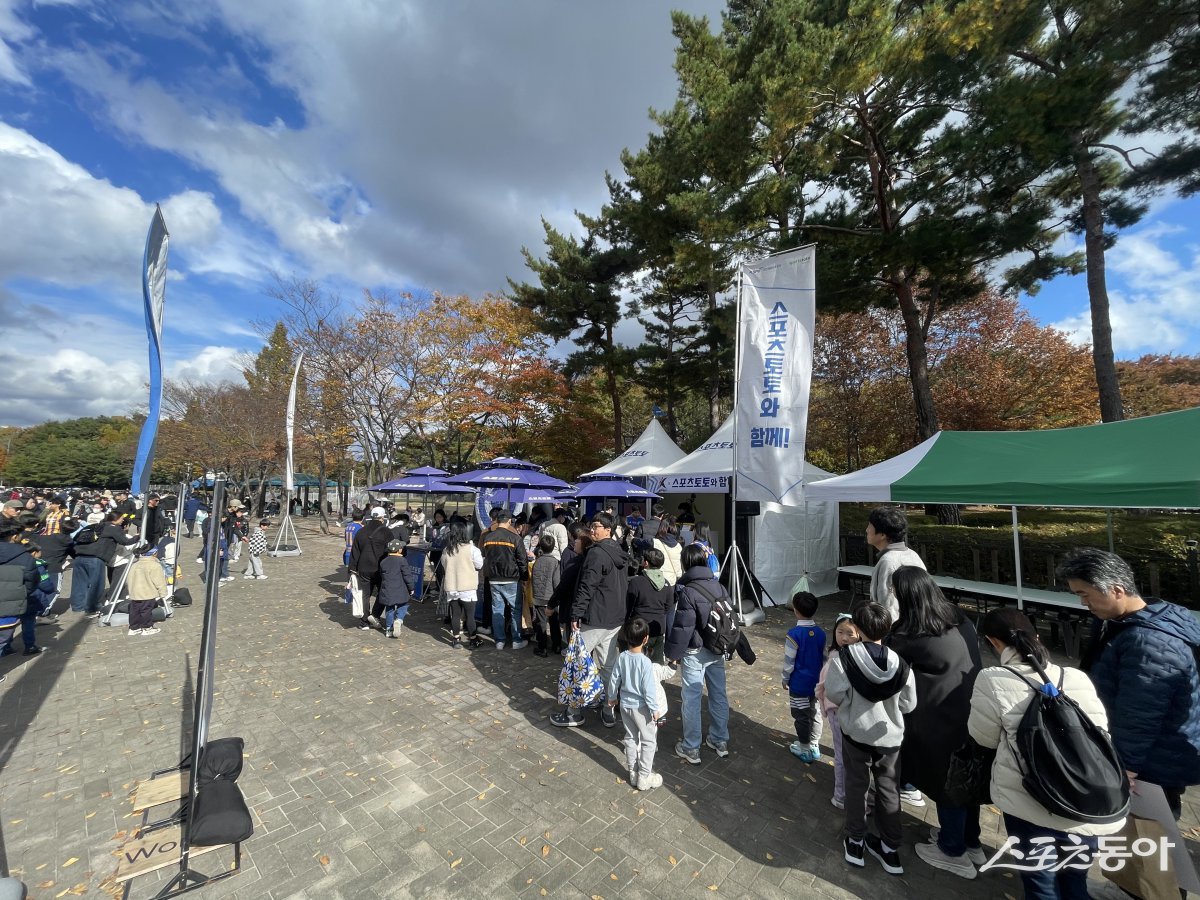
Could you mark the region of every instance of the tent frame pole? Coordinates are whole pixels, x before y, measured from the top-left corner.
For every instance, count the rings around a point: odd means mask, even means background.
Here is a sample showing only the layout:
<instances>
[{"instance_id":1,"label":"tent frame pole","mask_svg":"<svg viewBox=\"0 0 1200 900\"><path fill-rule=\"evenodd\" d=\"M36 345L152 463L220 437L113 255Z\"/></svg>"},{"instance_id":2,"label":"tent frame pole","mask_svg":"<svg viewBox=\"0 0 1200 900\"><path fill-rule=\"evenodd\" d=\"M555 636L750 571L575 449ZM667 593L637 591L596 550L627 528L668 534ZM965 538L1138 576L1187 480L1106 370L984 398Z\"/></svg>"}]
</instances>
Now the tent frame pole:
<instances>
[{"instance_id":1,"label":"tent frame pole","mask_svg":"<svg viewBox=\"0 0 1200 900\"><path fill-rule=\"evenodd\" d=\"M1022 571L1020 550L1019 527L1017 507L1013 505L1011 509L1013 532L1014 560L1018 610L1024 611L1025 607L1022 582Z\"/></svg>"},{"instance_id":2,"label":"tent frame pole","mask_svg":"<svg viewBox=\"0 0 1200 900\"><path fill-rule=\"evenodd\" d=\"M743 601L740 567L749 568L738 547L736 529L738 493L738 451L739 377L743 349L740 342L744 267L739 266L736 283L735 300L735 351L733 389L732 468L730 474L729 492L730 500L727 562L728 568L728 585L733 607L737 613L740 623L745 624L746 618Z\"/></svg>"}]
</instances>

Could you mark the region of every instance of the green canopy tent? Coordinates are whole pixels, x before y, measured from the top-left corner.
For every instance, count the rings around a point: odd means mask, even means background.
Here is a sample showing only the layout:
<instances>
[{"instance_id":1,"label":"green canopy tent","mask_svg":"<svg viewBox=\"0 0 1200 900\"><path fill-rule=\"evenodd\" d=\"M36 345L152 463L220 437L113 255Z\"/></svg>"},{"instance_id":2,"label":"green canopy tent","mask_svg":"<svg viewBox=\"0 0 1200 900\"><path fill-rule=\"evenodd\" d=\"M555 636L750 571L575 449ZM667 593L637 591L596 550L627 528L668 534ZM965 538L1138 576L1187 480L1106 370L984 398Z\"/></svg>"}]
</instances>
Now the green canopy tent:
<instances>
[{"instance_id":1,"label":"green canopy tent","mask_svg":"<svg viewBox=\"0 0 1200 900\"><path fill-rule=\"evenodd\" d=\"M1116 422L1082 427L1018 432L941 432L905 453L854 473L814 482L806 487L808 499L869 502L983 504L1012 507L1018 596L1020 600L1021 584L1017 506L1038 506L1116 508L1200 508L1200 408Z\"/></svg>"}]
</instances>

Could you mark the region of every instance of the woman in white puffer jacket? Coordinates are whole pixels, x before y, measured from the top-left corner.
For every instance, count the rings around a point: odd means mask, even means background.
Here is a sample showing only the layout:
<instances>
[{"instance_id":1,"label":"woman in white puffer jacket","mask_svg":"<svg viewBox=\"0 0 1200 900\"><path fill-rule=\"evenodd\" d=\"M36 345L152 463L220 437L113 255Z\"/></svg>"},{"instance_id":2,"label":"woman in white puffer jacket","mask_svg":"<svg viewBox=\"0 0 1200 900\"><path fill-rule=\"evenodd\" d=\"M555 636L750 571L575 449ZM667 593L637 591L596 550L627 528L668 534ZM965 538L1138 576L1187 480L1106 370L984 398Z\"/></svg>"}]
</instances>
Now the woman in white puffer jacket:
<instances>
[{"instance_id":1,"label":"woman in white puffer jacket","mask_svg":"<svg viewBox=\"0 0 1200 900\"><path fill-rule=\"evenodd\" d=\"M1094 851L1097 846L1096 836L1120 832L1124 820L1108 824L1081 823L1052 814L1024 788L1016 748L1017 732L1024 713L1034 694L1028 681L1002 667L1007 665L1036 683L1042 682L1032 661L1036 660L1056 685L1062 672L1062 689L1096 725L1108 730L1107 716L1090 680L1081 670L1067 667L1065 671L1049 662L1049 655L1028 618L1016 609L1004 608L991 611L982 620L979 631L999 654L1001 666L984 668L976 677L967 727L972 738L983 746L997 750L991 781L992 803L1002 811L1008 836L1019 840L1023 853L1030 853L1030 839L1048 836L1063 844L1073 844L1068 835L1076 836ZM1089 897L1086 886L1087 869L1065 868L1061 871L1022 872L1026 898L1058 898L1083 900Z\"/></svg>"}]
</instances>

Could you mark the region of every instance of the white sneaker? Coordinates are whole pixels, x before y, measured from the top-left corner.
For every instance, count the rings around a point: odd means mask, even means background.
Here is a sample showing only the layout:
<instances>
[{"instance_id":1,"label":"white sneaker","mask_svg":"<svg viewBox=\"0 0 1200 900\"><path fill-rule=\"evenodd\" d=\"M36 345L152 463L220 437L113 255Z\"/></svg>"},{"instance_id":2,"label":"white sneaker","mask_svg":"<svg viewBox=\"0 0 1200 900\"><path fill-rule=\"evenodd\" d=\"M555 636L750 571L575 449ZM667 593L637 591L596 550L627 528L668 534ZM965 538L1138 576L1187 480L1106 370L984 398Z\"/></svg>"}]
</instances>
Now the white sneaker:
<instances>
[{"instance_id":1,"label":"white sneaker","mask_svg":"<svg viewBox=\"0 0 1200 900\"><path fill-rule=\"evenodd\" d=\"M837 809L844 810L845 806L844 801L840 800L835 797L830 797L831 805Z\"/></svg>"},{"instance_id":2,"label":"white sneaker","mask_svg":"<svg viewBox=\"0 0 1200 900\"><path fill-rule=\"evenodd\" d=\"M907 790L903 788L899 790L899 797L901 801L915 807L924 807L925 803L921 791L915 789Z\"/></svg>"},{"instance_id":3,"label":"white sneaker","mask_svg":"<svg viewBox=\"0 0 1200 900\"><path fill-rule=\"evenodd\" d=\"M242 577L245 579L251 580L255 578L255 576L249 573L244 573Z\"/></svg>"},{"instance_id":4,"label":"white sneaker","mask_svg":"<svg viewBox=\"0 0 1200 900\"><path fill-rule=\"evenodd\" d=\"M663 782L662 774L652 773L651 774L638 780L637 787L638 791L648 791L661 786Z\"/></svg>"},{"instance_id":5,"label":"white sneaker","mask_svg":"<svg viewBox=\"0 0 1200 900\"><path fill-rule=\"evenodd\" d=\"M142 635L151 635L159 633L162 630L156 627L150 627L152 628L143 629L141 632Z\"/></svg>"},{"instance_id":6,"label":"white sneaker","mask_svg":"<svg viewBox=\"0 0 1200 900\"><path fill-rule=\"evenodd\" d=\"M496 642L494 649L497 650L505 650L505 642Z\"/></svg>"},{"instance_id":7,"label":"white sneaker","mask_svg":"<svg viewBox=\"0 0 1200 900\"><path fill-rule=\"evenodd\" d=\"M267 580L268 576L264 575L260 575L256 576L257 580Z\"/></svg>"},{"instance_id":8,"label":"white sneaker","mask_svg":"<svg viewBox=\"0 0 1200 900\"><path fill-rule=\"evenodd\" d=\"M981 866L986 863L989 857L986 851L981 846L973 848L969 847L966 850L966 855L974 865ZM936 845L940 834L940 827L934 827L930 829L929 842Z\"/></svg>"},{"instance_id":9,"label":"white sneaker","mask_svg":"<svg viewBox=\"0 0 1200 900\"><path fill-rule=\"evenodd\" d=\"M142 629L131 629L127 632L129 636L138 636L144 633Z\"/></svg>"},{"instance_id":10,"label":"white sneaker","mask_svg":"<svg viewBox=\"0 0 1200 900\"><path fill-rule=\"evenodd\" d=\"M511 647L512 650L520 650L525 648L528 644L528 642L523 640L512 642Z\"/></svg>"},{"instance_id":11,"label":"white sneaker","mask_svg":"<svg viewBox=\"0 0 1200 900\"><path fill-rule=\"evenodd\" d=\"M916 845L915 852L923 861L934 867L954 874L969 880L977 878L977 869L966 853L959 857L953 857L946 854L940 849L936 843L924 843Z\"/></svg>"},{"instance_id":12,"label":"white sneaker","mask_svg":"<svg viewBox=\"0 0 1200 900\"><path fill-rule=\"evenodd\" d=\"M632 787L636 789L637 785L638 774L636 769L630 769L628 773L628 784Z\"/></svg>"}]
</instances>

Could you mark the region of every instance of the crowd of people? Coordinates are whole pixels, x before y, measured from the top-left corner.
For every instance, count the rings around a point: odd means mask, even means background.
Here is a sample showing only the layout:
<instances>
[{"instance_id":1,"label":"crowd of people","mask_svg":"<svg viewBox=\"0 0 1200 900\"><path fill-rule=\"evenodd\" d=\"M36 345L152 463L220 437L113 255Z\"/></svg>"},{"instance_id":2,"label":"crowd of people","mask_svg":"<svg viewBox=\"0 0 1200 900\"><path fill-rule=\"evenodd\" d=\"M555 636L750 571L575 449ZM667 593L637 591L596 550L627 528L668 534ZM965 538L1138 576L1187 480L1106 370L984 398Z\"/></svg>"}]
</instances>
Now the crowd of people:
<instances>
[{"instance_id":1,"label":"crowd of people","mask_svg":"<svg viewBox=\"0 0 1200 900\"><path fill-rule=\"evenodd\" d=\"M827 724L836 773L830 803L844 815L844 860L857 868L872 856L889 874L903 874L901 807L935 804L938 824L914 853L929 866L972 880L990 860L981 843L980 802L964 803L946 786L957 756L969 748L987 758L986 787L1017 847L1040 847L1045 864L1021 871L1027 897L1087 898L1086 865L1061 865L1082 847L1091 854L1125 826L1123 809L1105 818L1066 815L1031 786L1022 752L1022 719L1045 685L1068 697L1121 761L1120 781L1135 793L1146 783L1160 786L1176 819L1186 787L1200 783L1200 624L1178 604L1139 596L1130 567L1117 555L1094 548L1077 549L1062 560L1057 575L1094 615L1098 630L1079 668L1054 664L1031 619L1015 608L991 609L975 625L959 606L947 599L907 541L907 521L901 509L881 506L868 518L867 541L880 553L867 594L837 615L829 634L817 624L818 598L804 591L791 598L795 621L782 647L781 683L796 729L790 750L804 765L818 762ZM574 664L570 644L577 639L604 687L588 705L567 705L549 717L556 727L584 727L591 710L606 728L621 725L630 785L648 791L663 783L654 769L658 727L667 710L662 681L679 674L682 736L673 752L688 764L699 765L703 747L722 759L731 753L725 667L733 651L713 646L715 611L729 603L704 522L691 523L685 537L671 515L618 519L609 508L582 522L561 506L551 516L526 518L495 509L490 527L475 535L466 520L438 511L431 517L377 507L356 515L346 528L345 561L362 594L360 626L393 635L413 595L414 574L403 561L406 545L421 544L446 607L447 638L454 648L492 647L566 656L564 679ZM1080 784L1103 784L1104 771L1075 772Z\"/></svg>"},{"instance_id":2,"label":"crowd of people","mask_svg":"<svg viewBox=\"0 0 1200 900\"><path fill-rule=\"evenodd\" d=\"M935 804L938 825L914 851L925 864L970 880L992 861L981 844L980 805L950 787L957 762L966 750L986 760L986 789L1016 847L1039 847L1046 864L1021 870L1027 898L1087 898L1086 865L1057 865L1084 848L1092 855L1125 826L1125 809L1087 816L1049 801L1024 750L1030 709L1045 697L1068 696L1084 725L1111 745L1120 783L1136 794L1140 786L1157 785L1178 820L1184 791L1200 781L1200 625L1188 609L1139 594L1131 568L1116 554L1093 548L1078 549L1062 558L1056 574L1095 617L1096 630L1078 667L1055 665L1030 618L1016 608L991 609L976 624L944 595L908 541L903 511L883 506L870 513L865 537L879 554L867 592L834 618L830 634L818 624L819 599L801 591L790 601L796 620L783 641L780 681L796 731L789 750L804 766L819 762L827 724L835 774L830 803L843 814L843 858L857 868L871 855L890 874L903 874L901 815L903 805ZM732 753L725 664L736 654L753 661L746 636L730 624L734 611L705 522L681 522L656 506L651 517L617 517L611 507L580 520L568 506L516 516L497 508L482 531L459 515L377 506L353 513L344 530L349 599L359 626L396 639L426 577L443 608L448 644L456 650L509 649L554 658L566 677L579 666L595 672L587 703L566 703L549 717L554 727L585 727L591 711L607 729L621 724L630 785L645 792L663 784L654 767L659 727L668 710L663 681L679 678L681 733L673 753L687 764L702 764L702 748L723 759ZM38 624L50 620L64 569L74 567L69 608L94 617L123 560L128 566L130 635L154 634L155 607L168 597L174 566L174 525L156 494L140 509L122 492L83 498L54 493L9 498L0 512L0 655L11 655L18 631L28 657L46 652L36 639ZM186 498L178 513L187 538L216 531L218 571L201 575L230 581L230 564L246 556L244 579L262 579L269 521L249 519L244 501L234 498L214 514L198 494ZM1099 768L1071 773L1075 782L1098 792L1106 778L1101 754L1086 764Z\"/></svg>"},{"instance_id":3,"label":"crowd of people","mask_svg":"<svg viewBox=\"0 0 1200 900\"><path fill-rule=\"evenodd\" d=\"M177 518L186 538L207 537L213 521L203 495L192 493L177 510L177 498L150 492L141 503L125 491L13 491L0 508L0 658L13 654L18 633L26 656L38 656L48 650L37 638L37 629L60 618L54 610L67 570L72 571L67 610L87 618L128 624L128 635L139 637L159 634L159 624L172 614L173 585L181 574L177 560ZM267 579L262 562L268 546L269 519L248 520L245 501L232 498L217 518L219 579L232 582L229 566L245 555L244 579ZM196 562L204 564L206 556L201 552Z\"/></svg>"}]
</instances>

